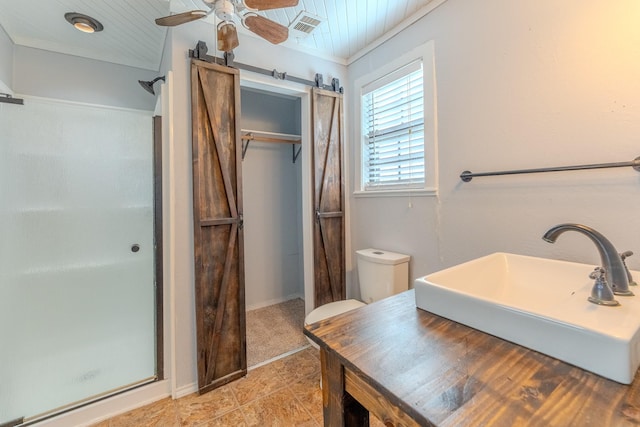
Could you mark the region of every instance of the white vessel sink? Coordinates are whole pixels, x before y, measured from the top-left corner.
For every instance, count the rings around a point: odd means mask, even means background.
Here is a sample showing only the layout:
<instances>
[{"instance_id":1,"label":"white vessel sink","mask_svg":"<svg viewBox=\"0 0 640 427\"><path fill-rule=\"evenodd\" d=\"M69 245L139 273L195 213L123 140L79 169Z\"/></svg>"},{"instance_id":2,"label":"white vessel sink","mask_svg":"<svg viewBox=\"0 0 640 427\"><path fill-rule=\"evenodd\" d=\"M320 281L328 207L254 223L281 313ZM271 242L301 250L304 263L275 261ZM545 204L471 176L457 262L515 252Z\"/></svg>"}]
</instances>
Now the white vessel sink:
<instances>
[{"instance_id":1,"label":"white vessel sink","mask_svg":"<svg viewBox=\"0 0 640 427\"><path fill-rule=\"evenodd\" d=\"M417 279L414 284L416 304L419 308L548 355L623 384L630 384L640 363L640 288L632 287L637 296L630 297L616 296L621 305L617 307L598 306L588 301L594 281L588 277L596 266L504 253L495 253ZM640 279L640 272L632 272L635 280Z\"/></svg>"}]
</instances>

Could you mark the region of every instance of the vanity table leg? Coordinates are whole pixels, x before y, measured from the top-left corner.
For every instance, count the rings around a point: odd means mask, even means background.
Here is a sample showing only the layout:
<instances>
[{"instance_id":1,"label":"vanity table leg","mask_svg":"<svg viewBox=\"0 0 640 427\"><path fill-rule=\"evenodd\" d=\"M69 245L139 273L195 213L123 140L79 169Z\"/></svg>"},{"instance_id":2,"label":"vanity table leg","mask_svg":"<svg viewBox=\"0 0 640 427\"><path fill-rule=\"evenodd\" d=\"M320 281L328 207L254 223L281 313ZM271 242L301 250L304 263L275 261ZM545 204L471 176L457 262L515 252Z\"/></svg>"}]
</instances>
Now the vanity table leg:
<instances>
[{"instance_id":1,"label":"vanity table leg","mask_svg":"<svg viewBox=\"0 0 640 427\"><path fill-rule=\"evenodd\" d=\"M369 427L369 412L355 399L345 391L345 384L344 367L341 363L336 355L321 349L322 392L323 396L323 415L325 427Z\"/></svg>"}]
</instances>

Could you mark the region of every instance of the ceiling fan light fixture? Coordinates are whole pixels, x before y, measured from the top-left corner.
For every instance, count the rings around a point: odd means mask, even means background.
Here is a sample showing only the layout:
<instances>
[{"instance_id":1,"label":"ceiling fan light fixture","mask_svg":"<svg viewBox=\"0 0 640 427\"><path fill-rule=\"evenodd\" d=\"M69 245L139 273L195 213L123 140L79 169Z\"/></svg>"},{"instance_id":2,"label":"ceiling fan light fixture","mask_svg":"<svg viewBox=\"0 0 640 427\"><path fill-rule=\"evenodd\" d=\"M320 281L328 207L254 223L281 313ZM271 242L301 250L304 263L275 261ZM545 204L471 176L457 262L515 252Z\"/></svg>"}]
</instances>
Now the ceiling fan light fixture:
<instances>
[{"instance_id":1,"label":"ceiling fan light fixture","mask_svg":"<svg viewBox=\"0 0 640 427\"><path fill-rule=\"evenodd\" d=\"M236 28L234 23L230 21L224 21L217 25L217 47L219 51L229 52L236 48L239 44L239 42Z\"/></svg>"},{"instance_id":2,"label":"ceiling fan light fixture","mask_svg":"<svg viewBox=\"0 0 640 427\"><path fill-rule=\"evenodd\" d=\"M104 28L100 22L94 18L87 15L82 14L74 12L69 12L64 15L65 19L78 30L87 33L92 33L102 31Z\"/></svg>"}]
</instances>

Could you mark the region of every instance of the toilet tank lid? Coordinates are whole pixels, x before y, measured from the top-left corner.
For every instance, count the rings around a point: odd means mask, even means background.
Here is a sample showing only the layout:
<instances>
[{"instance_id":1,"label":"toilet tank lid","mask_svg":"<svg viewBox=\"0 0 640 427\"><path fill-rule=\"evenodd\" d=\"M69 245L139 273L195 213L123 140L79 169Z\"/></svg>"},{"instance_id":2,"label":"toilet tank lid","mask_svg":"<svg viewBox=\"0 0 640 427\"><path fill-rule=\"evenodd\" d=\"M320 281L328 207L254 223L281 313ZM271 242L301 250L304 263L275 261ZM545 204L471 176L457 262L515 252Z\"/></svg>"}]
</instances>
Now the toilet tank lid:
<instances>
[{"instance_id":1,"label":"toilet tank lid","mask_svg":"<svg viewBox=\"0 0 640 427\"><path fill-rule=\"evenodd\" d=\"M378 249L370 248L355 251L360 258L373 262L383 264L388 264L392 265L404 263L410 261L410 256L405 254L396 253L384 250Z\"/></svg>"}]
</instances>

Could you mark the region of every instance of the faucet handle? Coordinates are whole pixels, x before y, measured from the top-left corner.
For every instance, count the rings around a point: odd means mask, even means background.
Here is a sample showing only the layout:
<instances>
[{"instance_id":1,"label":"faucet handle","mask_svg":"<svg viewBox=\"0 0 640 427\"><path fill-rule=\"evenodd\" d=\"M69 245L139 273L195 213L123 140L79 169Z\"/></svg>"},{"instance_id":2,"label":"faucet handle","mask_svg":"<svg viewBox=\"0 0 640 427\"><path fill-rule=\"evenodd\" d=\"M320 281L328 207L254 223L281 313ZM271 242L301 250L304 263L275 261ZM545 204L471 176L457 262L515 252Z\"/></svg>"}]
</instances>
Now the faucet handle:
<instances>
[{"instance_id":1,"label":"faucet handle","mask_svg":"<svg viewBox=\"0 0 640 427\"><path fill-rule=\"evenodd\" d=\"M588 298L589 302L599 305L610 306L617 306L621 304L615 299L612 290L605 278L605 269L598 266L590 273L589 278L594 279L595 283L592 289L591 294Z\"/></svg>"},{"instance_id":2,"label":"faucet handle","mask_svg":"<svg viewBox=\"0 0 640 427\"><path fill-rule=\"evenodd\" d=\"M626 263L625 259L634 254L629 250L619 254L626 272L630 287L631 286L637 286L638 284L634 281L630 271Z\"/></svg>"},{"instance_id":3,"label":"faucet handle","mask_svg":"<svg viewBox=\"0 0 640 427\"><path fill-rule=\"evenodd\" d=\"M589 278L592 279L599 281L604 281L605 271L602 267L595 267L595 269L589 274Z\"/></svg>"}]
</instances>

